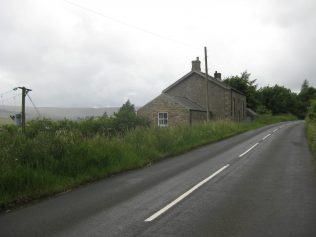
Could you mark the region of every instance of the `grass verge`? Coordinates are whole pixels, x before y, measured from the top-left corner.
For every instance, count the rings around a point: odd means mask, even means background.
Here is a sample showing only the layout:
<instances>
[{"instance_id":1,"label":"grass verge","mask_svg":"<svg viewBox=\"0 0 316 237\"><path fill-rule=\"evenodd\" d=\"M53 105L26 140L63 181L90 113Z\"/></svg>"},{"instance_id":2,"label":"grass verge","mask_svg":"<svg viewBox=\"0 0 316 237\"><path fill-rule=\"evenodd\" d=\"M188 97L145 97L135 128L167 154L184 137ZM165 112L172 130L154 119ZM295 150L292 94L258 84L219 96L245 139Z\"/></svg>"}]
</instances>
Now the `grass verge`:
<instances>
[{"instance_id":1,"label":"grass verge","mask_svg":"<svg viewBox=\"0 0 316 237\"><path fill-rule=\"evenodd\" d=\"M305 124L306 128L307 136L309 143L310 146L312 151L313 151L314 156L316 157L316 121L314 120L307 120Z\"/></svg>"},{"instance_id":2,"label":"grass verge","mask_svg":"<svg viewBox=\"0 0 316 237\"><path fill-rule=\"evenodd\" d=\"M146 164L188 151L196 147L213 142L250 130L274 123L297 119L293 116L262 116L254 122L237 123L229 121L216 121L206 124L200 124L189 127L183 126L172 128L138 128L122 135L110 136L101 135L98 133L92 136L83 136L81 130L60 128L52 132L38 131L30 137L24 136L13 127L4 127L0 129L0 209L5 209L42 197L65 191L84 183L92 181L120 172L145 166Z\"/></svg>"}]
</instances>

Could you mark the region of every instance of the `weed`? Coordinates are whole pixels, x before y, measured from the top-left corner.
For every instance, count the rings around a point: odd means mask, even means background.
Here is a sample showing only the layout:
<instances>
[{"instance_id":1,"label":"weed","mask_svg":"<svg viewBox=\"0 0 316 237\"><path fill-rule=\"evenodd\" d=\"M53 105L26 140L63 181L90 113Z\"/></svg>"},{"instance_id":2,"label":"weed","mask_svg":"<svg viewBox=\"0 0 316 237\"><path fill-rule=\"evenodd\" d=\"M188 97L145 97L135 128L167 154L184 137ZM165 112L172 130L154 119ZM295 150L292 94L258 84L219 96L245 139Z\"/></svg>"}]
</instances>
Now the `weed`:
<instances>
[{"instance_id":1,"label":"weed","mask_svg":"<svg viewBox=\"0 0 316 237\"><path fill-rule=\"evenodd\" d=\"M220 140L232 135L273 123L295 119L295 117L287 116L264 116L253 122L236 123L231 121L213 121L209 123L196 124L190 127L184 126L160 129L143 126L134 117L130 127L119 125L119 129L112 128L111 118L90 119L78 122L66 120L54 122L46 119L30 121L27 125L27 132L24 136L20 130L12 125L2 126L0 132L0 207L5 208L14 203L21 203L36 198L67 190L80 184L101 178L119 172L140 167L166 157L182 153L198 146ZM315 127L310 136L315 138Z\"/></svg>"}]
</instances>

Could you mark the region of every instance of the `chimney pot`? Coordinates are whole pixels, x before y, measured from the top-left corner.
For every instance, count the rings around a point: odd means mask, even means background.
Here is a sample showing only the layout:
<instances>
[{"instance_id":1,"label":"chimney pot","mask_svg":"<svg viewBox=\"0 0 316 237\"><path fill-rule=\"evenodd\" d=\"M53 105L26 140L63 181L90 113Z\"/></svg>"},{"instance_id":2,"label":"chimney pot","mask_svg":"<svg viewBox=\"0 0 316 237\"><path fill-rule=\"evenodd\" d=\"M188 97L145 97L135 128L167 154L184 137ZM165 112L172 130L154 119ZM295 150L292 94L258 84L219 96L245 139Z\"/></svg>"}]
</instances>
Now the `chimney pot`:
<instances>
[{"instance_id":1,"label":"chimney pot","mask_svg":"<svg viewBox=\"0 0 316 237\"><path fill-rule=\"evenodd\" d=\"M192 71L196 71L201 72L201 63L199 59L199 57L197 57L195 61L194 59L192 62Z\"/></svg>"},{"instance_id":2,"label":"chimney pot","mask_svg":"<svg viewBox=\"0 0 316 237\"><path fill-rule=\"evenodd\" d=\"M216 71L215 70L214 77L215 79L220 80L221 80L221 73L219 73Z\"/></svg>"}]
</instances>

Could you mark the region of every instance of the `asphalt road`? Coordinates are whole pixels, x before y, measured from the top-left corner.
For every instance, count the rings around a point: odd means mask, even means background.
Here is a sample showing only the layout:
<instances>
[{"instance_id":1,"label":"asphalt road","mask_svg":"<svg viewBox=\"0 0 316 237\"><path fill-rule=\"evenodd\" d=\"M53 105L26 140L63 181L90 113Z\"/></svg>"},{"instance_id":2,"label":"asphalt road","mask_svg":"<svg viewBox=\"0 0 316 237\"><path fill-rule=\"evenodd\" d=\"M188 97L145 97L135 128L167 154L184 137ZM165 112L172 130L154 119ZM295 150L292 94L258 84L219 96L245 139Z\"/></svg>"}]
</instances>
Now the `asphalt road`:
<instances>
[{"instance_id":1,"label":"asphalt road","mask_svg":"<svg viewBox=\"0 0 316 237\"><path fill-rule=\"evenodd\" d=\"M316 162L309 150L305 134L303 122L290 122L270 126L236 136L225 140L158 163L144 169L127 172L77 189L8 213L0 213L0 236L150 236L265 236L293 236L297 237L316 236Z\"/></svg>"}]
</instances>

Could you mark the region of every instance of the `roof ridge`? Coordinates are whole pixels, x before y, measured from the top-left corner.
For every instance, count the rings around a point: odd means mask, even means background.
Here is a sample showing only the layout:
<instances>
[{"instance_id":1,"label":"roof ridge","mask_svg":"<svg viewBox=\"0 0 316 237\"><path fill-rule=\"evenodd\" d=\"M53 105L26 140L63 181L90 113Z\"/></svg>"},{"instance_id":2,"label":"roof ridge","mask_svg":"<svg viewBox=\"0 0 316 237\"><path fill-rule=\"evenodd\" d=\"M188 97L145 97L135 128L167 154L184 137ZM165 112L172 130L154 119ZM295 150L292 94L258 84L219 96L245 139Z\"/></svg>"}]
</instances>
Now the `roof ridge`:
<instances>
[{"instance_id":1,"label":"roof ridge","mask_svg":"<svg viewBox=\"0 0 316 237\"><path fill-rule=\"evenodd\" d=\"M162 93L164 93L173 87L178 84L185 79L190 75L194 73L195 72L197 71L190 71L190 72L186 74L176 81L162 91Z\"/></svg>"},{"instance_id":2,"label":"roof ridge","mask_svg":"<svg viewBox=\"0 0 316 237\"><path fill-rule=\"evenodd\" d=\"M195 71L193 70L186 74L182 77L163 90L162 93L165 93L170 89L177 85L181 82L186 79L191 75L194 73L198 74L199 75L204 78L205 78L205 73L203 72ZM220 86L226 89L233 89L238 92L240 92L235 89L221 81L216 80L216 79L209 75L208 76L208 80L211 82L215 83Z\"/></svg>"}]
</instances>

